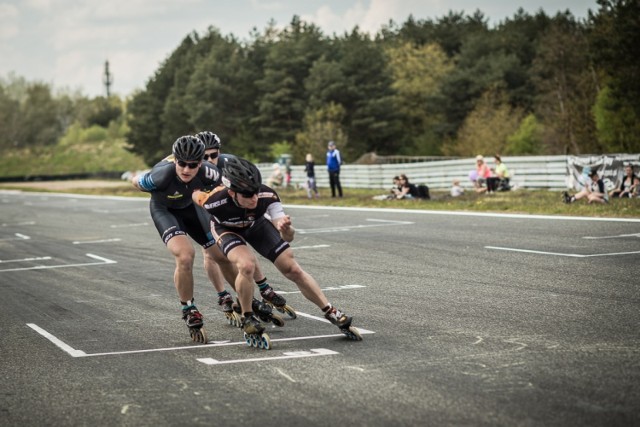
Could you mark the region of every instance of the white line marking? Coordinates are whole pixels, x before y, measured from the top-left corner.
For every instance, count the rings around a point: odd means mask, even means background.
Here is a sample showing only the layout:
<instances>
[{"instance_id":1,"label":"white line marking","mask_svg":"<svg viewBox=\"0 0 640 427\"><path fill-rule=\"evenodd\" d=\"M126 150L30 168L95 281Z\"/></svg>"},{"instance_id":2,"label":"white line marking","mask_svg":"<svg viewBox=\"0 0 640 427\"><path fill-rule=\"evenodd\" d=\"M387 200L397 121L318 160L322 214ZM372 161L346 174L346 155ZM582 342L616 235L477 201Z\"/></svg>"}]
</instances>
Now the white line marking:
<instances>
[{"instance_id":1,"label":"white line marking","mask_svg":"<svg viewBox=\"0 0 640 427\"><path fill-rule=\"evenodd\" d=\"M593 239L591 240L600 239L611 239L623 237L640 237L640 233L636 233L632 234L625 234L610 236L602 236L598 237L590 236L585 236L582 238L587 239Z\"/></svg>"},{"instance_id":2,"label":"white line marking","mask_svg":"<svg viewBox=\"0 0 640 427\"><path fill-rule=\"evenodd\" d=\"M27 326L28 326L49 340L64 351L73 357L85 357L86 353L80 350L76 350L43 329L38 326L34 324L28 323Z\"/></svg>"},{"instance_id":3,"label":"white line marking","mask_svg":"<svg viewBox=\"0 0 640 427\"><path fill-rule=\"evenodd\" d=\"M17 237L5 238L0 239L0 241L20 240L27 240L31 239L30 237L19 233L17 233L13 234Z\"/></svg>"},{"instance_id":4,"label":"white line marking","mask_svg":"<svg viewBox=\"0 0 640 427\"><path fill-rule=\"evenodd\" d=\"M9 223L2 223L1 226L4 227L11 226L30 225L34 225L36 224L35 221L25 221L27 222Z\"/></svg>"},{"instance_id":5,"label":"white line marking","mask_svg":"<svg viewBox=\"0 0 640 427\"><path fill-rule=\"evenodd\" d=\"M20 259L6 260L0 260L0 263L21 262L32 261L49 260L53 258L48 256L47 256L45 257L36 257Z\"/></svg>"},{"instance_id":6,"label":"white line marking","mask_svg":"<svg viewBox=\"0 0 640 427\"><path fill-rule=\"evenodd\" d=\"M297 315L315 320L321 321L322 322L331 324L332 323L328 320L322 317L315 316L310 314L300 312L296 311ZM373 334L376 332L365 329L364 329L359 326L354 325L361 333L362 334Z\"/></svg>"},{"instance_id":7,"label":"white line marking","mask_svg":"<svg viewBox=\"0 0 640 427\"><path fill-rule=\"evenodd\" d=\"M143 223L124 224L118 225L110 225L110 228L126 228L131 227L146 226L149 224L145 222Z\"/></svg>"},{"instance_id":8,"label":"white line marking","mask_svg":"<svg viewBox=\"0 0 640 427\"><path fill-rule=\"evenodd\" d=\"M1 269L0 273L14 271L38 270L59 268L76 267L97 265L110 264L114 264L118 262L106 258L91 254L85 254L87 256L98 260L102 262L92 263L68 264L46 266L44 265L23 268Z\"/></svg>"},{"instance_id":9,"label":"white line marking","mask_svg":"<svg viewBox=\"0 0 640 427\"><path fill-rule=\"evenodd\" d=\"M86 244L99 243L114 242L118 242L122 240L123 239L117 238L113 238L111 239L107 239L88 241L75 241L71 243L74 244Z\"/></svg>"},{"instance_id":10,"label":"white line marking","mask_svg":"<svg viewBox=\"0 0 640 427\"><path fill-rule=\"evenodd\" d=\"M347 231L353 229L358 229L374 227L378 227L396 225L405 225L414 224L414 222L406 221L383 220L379 219L366 219L366 221L376 222L380 222L380 224L363 225L363 224L356 225L350 226L343 226L323 228L309 229L296 229L301 234L307 234L326 233L342 231Z\"/></svg>"},{"instance_id":11,"label":"white line marking","mask_svg":"<svg viewBox=\"0 0 640 427\"><path fill-rule=\"evenodd\" d=\"M640 251L621 252L613 253L587 254L585 255L581 254L563 253L551 252L532 250L512 248L499 247L489 246L485 246L486 249L490 249L497 250L517 252L547 255L561 256L579 258L584 258L606 256L612 256L634 254L639 254Z\"/></svg>"},{"instance_id":12,"label":"white line marking","mask_svg":"<svg viewBox=\"0 0 640 427\"><path fill-rule=\"evenodd\" d=\"M222 361L210 358L202 358L197 360L208 365L231 364L235 363L256 362L270 360L279 360L297 358L323 356L340 354L337 352L326 349L311 349L311 352L285 352L283 356L259 358L242 359ZM289 376L292 382L294 382Z\"/></svg>"},{"instance_id":13,"label":"white line marking","mask_svg":"<svg viewBox=\"0 0 640 427\"><path fill-rule=\"evenodd\" d=\"M302 246L296 246L291 248L297 250L302 249L308 249L321 248L325 248L330 247L330 245L324 244L319 244L321 245Z\"/></svg>"},{"instance_id":14,"label":"white line marking","mask_svg":"<svg viewBox=\"0 0 640 427\"><path fill-rule=\"evenodd\" d=\"M481 344L479 343L483 342L483 338L479 336L475 337L479 339L475 342L474 341L473 345Z\"/></svg>"},{"instance_id":15,"label":"white line marking","mask_svg":"<svg viewBox=\"0 0 640 427\"><path fill-rule=\"evenodd\" d=\"M326 287L321 289L324 291L341 290L354 289L361 288L365 288L365 286L361 285L342 285L344 286L330 287ZM283 294L298 294L302 292L300 291L278 291L278 293Z\"/></svg>"},{"instance_id":16,"label":"white line marking","mask_svg":"<svg viewBox=\"0 0 640 427\"><path fill-rule=\"evenodd\" d=\"M88 354L80 350L76 350L43 329L34 324L26 324L51 341L73 357L90 357L146 353L183 350L192 350L201 349L209 347L217 347L237 345L247 345L244 340L236 342L226 341L219 341L210 344L163 348L123 351L95 353ZM271 343L276 342L295 341L311 339L336 337L340 337L344 338L344 334L340 333L336 334L332 334L287 338L271 339ZM374 334L375 332L364 329L358 328L361 334ZM329 322L324 319L316 318L318 320ZM312 318L315 316L306 315ZM299 316L302 313L298 312Z\"/></svg>"}]
</instances>

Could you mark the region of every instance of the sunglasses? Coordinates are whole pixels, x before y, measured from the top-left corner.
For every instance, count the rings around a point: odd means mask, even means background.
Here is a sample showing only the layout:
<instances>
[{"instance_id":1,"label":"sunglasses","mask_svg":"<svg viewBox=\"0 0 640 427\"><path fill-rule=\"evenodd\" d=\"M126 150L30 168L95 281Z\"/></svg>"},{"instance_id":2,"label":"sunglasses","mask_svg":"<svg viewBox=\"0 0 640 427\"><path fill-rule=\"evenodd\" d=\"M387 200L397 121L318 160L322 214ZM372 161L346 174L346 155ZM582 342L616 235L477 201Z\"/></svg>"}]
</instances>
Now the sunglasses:
<instances>
[{"instance_id":1,"label":"sunglasses","mask_svg":"<svg viewBox=\"0 0 640 427\"><path fill-rule=\"evenodd\" d=\"M187 162L180 160L178 160L177 163L181 168L187 167L191 169L195 169L198 168L199 164L199 162Z\"/></svg>"},{"instance_id":2,"label":"sunglasses","mask_svg":"<svg viewBox=\"0 0 640 427\"><path fill-rule=\"evenodd\" d=\"M239 192L238 194L242 195L245 198L251 198L258 193L256 192Z\"/></svg>"},{"instance_id":3,"label":"sunglasses","mask_svg":"<svg viewBox=\"0 0 640 427\"><path fill-rule=\"evenodd\" d=\"M203 160L208 161L209 159L213 160L217 158L219 154L219 153L215 152L217 153L206 154L204 155Z\"/></svg>"}]
</instances>

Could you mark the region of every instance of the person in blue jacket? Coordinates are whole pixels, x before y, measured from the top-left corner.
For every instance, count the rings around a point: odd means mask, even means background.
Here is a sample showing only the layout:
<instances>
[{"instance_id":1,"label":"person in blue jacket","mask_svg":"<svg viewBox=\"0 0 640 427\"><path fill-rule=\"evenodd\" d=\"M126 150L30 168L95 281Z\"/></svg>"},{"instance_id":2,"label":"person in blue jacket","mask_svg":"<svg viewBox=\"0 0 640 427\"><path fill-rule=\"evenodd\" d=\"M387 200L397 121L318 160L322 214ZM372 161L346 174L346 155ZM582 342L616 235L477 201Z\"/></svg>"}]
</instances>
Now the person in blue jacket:
<instances>
[{"instance_id":1,"label":"person in blue jacket","mask_svg":"<svg viewBox=\"0 0 640 427\"><path fill-rule=\"evenodd\" d=\"M328 169L330 185L331 189L332 197L336 197L336 188L338 193L339 197L343 197L342 187L341 187L339 175L342 162L341 156L339 150L337 149L334 141L329 141L328 146L328 150L326 156L327 169Z\"/></svg>"}]
</instances>

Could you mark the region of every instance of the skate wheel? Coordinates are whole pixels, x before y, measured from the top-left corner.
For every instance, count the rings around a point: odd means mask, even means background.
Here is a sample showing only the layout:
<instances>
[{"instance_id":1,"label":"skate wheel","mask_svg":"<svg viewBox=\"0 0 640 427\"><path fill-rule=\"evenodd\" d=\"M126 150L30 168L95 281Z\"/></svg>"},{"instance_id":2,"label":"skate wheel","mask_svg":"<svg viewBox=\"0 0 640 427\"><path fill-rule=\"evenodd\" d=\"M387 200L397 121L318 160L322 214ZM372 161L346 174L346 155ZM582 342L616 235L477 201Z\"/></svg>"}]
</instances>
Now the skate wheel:
<instances>
[{"instance_id":1,"label":"skate wheel","mask_svg":"<svg viewBox=\"0 0 640 427\"><path fill-rule=\"evenodd\" d=\"M285 305L282 309L281 311L287 314L290 318L291 319L296 319L297 317L297 315L295 311L291 306L287 305Z\"/></svg>"},{"instance_id":2,"label":"skate wheel","mask_svg":"<svg viewBox=\"0 0 640 427\"><path fill-rule=\"evenodd\" d=\"M202 327L200 328L194 328L190 329L190 335L192 339L194 342L203 343L203 344L207 343L207 337L206 330Z\"/></svg>"},{"instance_id":3,"label":"skate wheel","mask_svg":"<svg viewBox=\"0 0 640 427\"><path fill-rule=\"evenodd\" d=\"M259 345L260 341L258 337L254 335L254 336L251 337L251 346L256 347Z\"/></svg>"},{"instance_id":4,"label":"skate wheel","mask_svg":"<svg viewBox=\"0 0 640 427\"><path fill-rule=\"evenodd\" d=\"M351 326L349 328L343 331L348 338L355 341L361 341L362 337L359 330L355 327Z\"/></svg>"},{"instance_id":5,"label":"skate wheel","mask_svg":"<svg viewBox=\"0 0 640 427\"><path fill-rule=\"evenodd\" d=\"M273 324L279 327L285 326L284 325L285 323L282 317L277 314L273 313L272 315L272 319L271 320Z\"/></svg>"},{"instance_id":6,"label":"skate wheel","mask_svg":"<svg viewBox=\"0 0 640 427\"><path fill-rule=\"evenodd\" d=\"M261 337L261 348L265 349L266 350L270 350L271 348L271 342L269 337L267 334L263 334Z\"/></svg>"},{"instance_id":7,"label":"skate wheel","mask_svg":"<svg viewBox=\"0 0 640 427\"><path fill-rule=\"evenodd\" d=\"M250 346L252 345L252 340L250 336L246 333L243 333L243 336L247 345Z\"/></svg>"}]
</instances>

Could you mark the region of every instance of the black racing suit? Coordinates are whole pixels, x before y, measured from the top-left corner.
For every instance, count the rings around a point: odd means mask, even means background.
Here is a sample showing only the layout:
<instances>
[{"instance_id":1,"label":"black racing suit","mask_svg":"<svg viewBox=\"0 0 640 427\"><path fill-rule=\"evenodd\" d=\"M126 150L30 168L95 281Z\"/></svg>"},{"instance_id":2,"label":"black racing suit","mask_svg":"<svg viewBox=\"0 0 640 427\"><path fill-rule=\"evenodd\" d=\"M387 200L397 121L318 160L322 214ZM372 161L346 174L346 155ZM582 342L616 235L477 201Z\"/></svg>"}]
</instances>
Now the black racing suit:
<instances>
[{"instance_id":1,"label":"black racing suit","mask_svg":"<svg viewBox=\"0 0 640 427\"><path fill-rule=\"evenodd\" d=\"M274 262L281 253L289 247L288 242L284 241L275 227L265 216L266 213L273 221L285 215L278 195L272 188L262 184L258 193L258 202L255 209L246 209L238 206L230 195L226 187L220 186L207 196L202 198L199 202L211 216L211 230L216 241L222 251L225 255L236 246L249 244L261 255Z\"/></svg>"},{"instance_id":2,"label":"black racing suit","mask_svg":"<svg viewBox=\"0 0 640 427\"><path fill-rule=\"evenodd\" d=\"M208 162L203 162L195 177L188 183L184 183L177 175L175 162L169 158L158 163L148 172L141 175L138 179L138 185L144 191L151 192L150 213L156 227L165 245L173 237L179 235L188 235L205 249L216 243L209 230L209 215L193 203L192 194L194 190L212 188L220 184L220 172L216 166Z\"/></svg>"}]
</instances>

